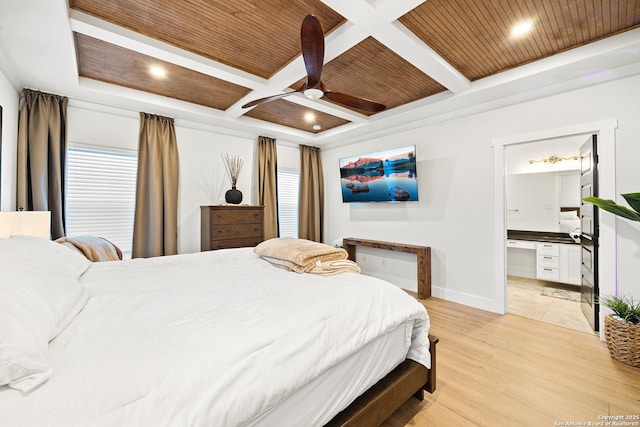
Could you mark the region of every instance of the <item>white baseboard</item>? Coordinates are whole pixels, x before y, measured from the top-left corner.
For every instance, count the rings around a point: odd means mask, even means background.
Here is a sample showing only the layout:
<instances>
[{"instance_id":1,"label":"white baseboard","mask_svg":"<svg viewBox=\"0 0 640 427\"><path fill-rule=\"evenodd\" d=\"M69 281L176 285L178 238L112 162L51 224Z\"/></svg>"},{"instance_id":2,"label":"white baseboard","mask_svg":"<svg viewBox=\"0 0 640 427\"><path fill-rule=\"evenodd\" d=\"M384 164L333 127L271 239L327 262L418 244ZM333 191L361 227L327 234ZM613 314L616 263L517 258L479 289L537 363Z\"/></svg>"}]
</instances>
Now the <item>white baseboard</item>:
<instances>
[{"instance_id":1,"label":"white baseboard","mask_svg":"<svg viewBox=\"0 0 640 427\"><path fill-rule=\"evenodd\" d=\"M512 266L507 268L507 275L510 276L516 276L520 277L536 279L537 273L535 269L528 268L524 267Z\"/></svg>"},{"instance_id":2,"label":"white baseboard","mask_svg":"<svg viewBox=\"0 0 640 427\"><path fill-rule=\"evenodd\" d=\"M453 302L496 313L501 314L496 308L497 305L494 299L480 297L470 294L433 286L432 289L432 296Z\"/></svg>"}]
</instances>

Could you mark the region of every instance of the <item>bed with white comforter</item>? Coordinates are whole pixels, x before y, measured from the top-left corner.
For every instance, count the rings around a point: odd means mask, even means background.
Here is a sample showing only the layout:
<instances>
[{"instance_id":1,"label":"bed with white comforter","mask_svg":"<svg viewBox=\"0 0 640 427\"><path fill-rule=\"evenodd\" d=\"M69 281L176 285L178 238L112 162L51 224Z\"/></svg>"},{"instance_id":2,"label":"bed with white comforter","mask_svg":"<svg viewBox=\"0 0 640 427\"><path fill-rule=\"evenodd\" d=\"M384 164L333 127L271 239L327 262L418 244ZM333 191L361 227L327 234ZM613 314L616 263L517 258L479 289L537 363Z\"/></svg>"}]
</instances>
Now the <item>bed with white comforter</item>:
<instances>
[{"instance_id":1,"label":"bed with white comforter","mask_svg":"<svg viewBox=\"0 0 640 427\"><path fill-rule=\"evenodd\" d=\"M86 264L59 251L55 243L38 239L14 237L0 240L0 385L0 426L200 426L291 425L322 425L387 372L375 372L364 381L354 380L354 389L335 402L313 393L318 380L391 332L403 328L406 357L429 367L428 317L424 307L400 289L387 282L356 273L348 273L330 277L293 273L274 267L247 248L154 258ZM295 418L275 409L303 390L309 403L309 414L299 404ZM71 294L66 303L55 299L56 307L50 307L50 286L56 285L56 295ZM46 337L49 345L23 350ZM39 321L52 323L41 329ZM42 302L35 294L45 292Z\"/></svg>"}]
</instances>

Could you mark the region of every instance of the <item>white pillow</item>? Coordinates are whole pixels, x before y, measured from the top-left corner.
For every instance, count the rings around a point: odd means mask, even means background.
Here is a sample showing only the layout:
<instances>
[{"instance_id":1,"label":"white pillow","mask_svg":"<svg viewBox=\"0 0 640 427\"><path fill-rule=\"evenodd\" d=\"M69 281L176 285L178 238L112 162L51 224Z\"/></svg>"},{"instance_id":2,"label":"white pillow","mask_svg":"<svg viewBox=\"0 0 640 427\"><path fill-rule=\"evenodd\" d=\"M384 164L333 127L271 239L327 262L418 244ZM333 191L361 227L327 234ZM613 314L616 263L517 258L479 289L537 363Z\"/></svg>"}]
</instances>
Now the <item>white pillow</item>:
<instances>
[{"instance_id":1,"label":"white pillow","mask_svg":"<svg viewBox=\"0 0 640 427\"><path fill-rule=\"evenodd\" d=\"M40 238L23 236L14 236L8 239L0 239L0 325L0 386L4 385L27 392L38 386L47 380L51 372L48 362L48 343L64 329L78 313L87 301L87 293L79 282L79 277L92 265L87 259L54 242Z\"/></svg>"},{"instance_id":2,"label":"white pillow","mask_svg":"<svg viewBox=\"0 0 640 427\"><path fill-rule=\"evenodd\" d=\"M578 214L577 216L577 211L574 210L570 211L560 212L560 216L559 219L562 220L572 220L579 219Z\"/></svg>"},{"instance_id":3,"label":"white pillow","mask_svg":"<svg viewBox=\"0 0 640 427\"><path fill-rule=\"evenodd\" d=\"M580 221L577 217L574 219L568 220L564 220L564 219L559 221L560 231L566 233L570 233L580 229L581 223L580 225Z\"/></svg>"}]
</instances>

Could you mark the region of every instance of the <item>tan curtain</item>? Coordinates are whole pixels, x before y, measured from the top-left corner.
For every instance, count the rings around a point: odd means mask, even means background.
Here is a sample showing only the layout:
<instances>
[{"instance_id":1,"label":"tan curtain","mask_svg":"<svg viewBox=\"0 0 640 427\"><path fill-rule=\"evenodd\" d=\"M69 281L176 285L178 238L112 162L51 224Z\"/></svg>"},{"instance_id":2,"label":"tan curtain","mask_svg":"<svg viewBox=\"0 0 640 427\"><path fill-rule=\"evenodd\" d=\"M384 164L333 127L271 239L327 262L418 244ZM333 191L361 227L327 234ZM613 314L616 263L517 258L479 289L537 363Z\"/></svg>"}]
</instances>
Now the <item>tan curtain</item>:
<instances>
[{"instance_id":1,"label":"tan curtain","mask_svg":"<svg viewBox=\"0 0 640 427\"><path fill-rule=\"evenodd\" d=\"M177 214L179 171L179 162L174 119L145 113L140 113L140 129L134 229L132 258L172 255L177 253Z\"/></svg>"},{"instance_id":2,"label":"tan curtain","mask_svg":"<svg viewBox=\"0 0 640 427\"><path fill-rule=\"evenodd\" d=\"M320 156L319 148L310 146L300 145L300 154L301 158L300 169L299 219L299 238L306 239L318 242L323 242L324 189L323 173Z\"/></svg>"},{"instance_id":3,"label":"tan curtain","mask_svg":"<svg viewBox=\"0 0 640 427\"><path fill-rule=\"evenodd\" d=\"M264 206L264 240L279 237L278 218L277 181L277 153L276 140L265 136L260 136L258 140L258 168L259 204Z\"/></svg>"},{"instance_id":4,"label":"tan curtain","mask_svg":"<svg viewBox=\"0 0 640 427\"><path fill-rule=\"evenodd\" d=\"M28 89L24 89L19 112L17 167L17 207L30 211L51 211L51 238L56 239L65 235L65 175L67 140L67 110L68 98Z\"/></svg>"}]
</instances>

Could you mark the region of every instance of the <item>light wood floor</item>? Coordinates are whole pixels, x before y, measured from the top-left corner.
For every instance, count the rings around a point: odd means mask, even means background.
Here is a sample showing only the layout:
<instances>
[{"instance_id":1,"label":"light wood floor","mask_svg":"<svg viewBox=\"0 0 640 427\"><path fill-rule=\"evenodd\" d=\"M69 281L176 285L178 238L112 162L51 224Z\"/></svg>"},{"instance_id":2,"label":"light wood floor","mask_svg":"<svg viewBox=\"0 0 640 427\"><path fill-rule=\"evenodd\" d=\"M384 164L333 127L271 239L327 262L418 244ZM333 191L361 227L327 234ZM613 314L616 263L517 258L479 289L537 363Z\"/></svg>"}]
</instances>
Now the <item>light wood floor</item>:
<instances>
[{"instance_id":1,"label":"light wood floor","mask_svg":"<svg viewBox=\"0 0 640 427\"><path fill-rule=\"evenodd\" d=\"M605 345L595 336L511 314L502 316L434 298L423 301L429 312L431 323L430 333L441 338L437 348L437 391L432 395L425 393L426 399L421 402L413 398L396 412L382 425L386 427L417 426L552 426L570 422L598 422L601 415L640 415L640 370L612 360Z\"/></svg>"}]
</instances>

